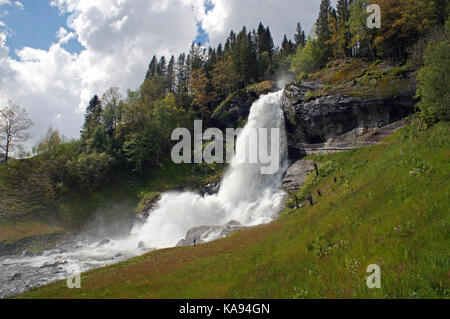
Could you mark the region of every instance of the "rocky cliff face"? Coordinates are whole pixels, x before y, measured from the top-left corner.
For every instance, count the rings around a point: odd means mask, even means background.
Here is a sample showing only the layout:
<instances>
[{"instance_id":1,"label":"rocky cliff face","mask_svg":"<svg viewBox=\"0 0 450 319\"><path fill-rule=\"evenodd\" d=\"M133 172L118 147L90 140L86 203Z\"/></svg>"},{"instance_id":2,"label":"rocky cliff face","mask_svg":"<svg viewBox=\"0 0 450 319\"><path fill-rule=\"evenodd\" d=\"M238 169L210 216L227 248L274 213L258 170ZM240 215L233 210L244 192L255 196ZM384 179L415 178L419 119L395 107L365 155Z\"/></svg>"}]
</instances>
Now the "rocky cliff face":
<instances>
[{"instance_id":1,"label":"rocky cliff face","mask_svg":"<svg viewBox=\"0 0 450 319\"><path fill-rule=\"evenodd\" d=\"M292 159L298 158L305 154L305 150L312 147L327 149L343 149L361 146L360 144L356 145L359 137L392 123L402 119L414 111L413 95L409 93L404 93L397 96L380 98L364 98L339 94L310 98L308 93L322 87L318 82L304 82L300 84L290 84L286 87L283 98L283 109L285 113L289 147L289 154Z\"/></svg>"}]
</instances>

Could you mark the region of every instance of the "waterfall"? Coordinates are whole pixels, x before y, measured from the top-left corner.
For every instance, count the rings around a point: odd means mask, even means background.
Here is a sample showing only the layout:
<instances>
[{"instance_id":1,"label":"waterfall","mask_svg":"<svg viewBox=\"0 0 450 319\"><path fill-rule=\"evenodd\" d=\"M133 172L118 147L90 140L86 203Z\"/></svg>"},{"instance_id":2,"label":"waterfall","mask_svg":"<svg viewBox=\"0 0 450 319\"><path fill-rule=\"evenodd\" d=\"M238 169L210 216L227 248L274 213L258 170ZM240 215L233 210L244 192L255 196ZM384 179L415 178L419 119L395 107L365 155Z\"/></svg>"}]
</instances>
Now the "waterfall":
<instances>
[{"instance_id":1,"label":"waterfall","mask_svg":"<svg viewBox=\"0 0 450 319\"><path fill-rule=\"evenodd\" d=\"M237 139L235 156L221 183L218 194L201 196L192 192L172 192L164 193L144 224L136 225L127 237L113 240L105 240L100 243L81 238L64 244L58 248L44 252L41 256L32 256L0 257L0 298L19 293L31 288L66 278L75 273L112 264L144 253L148 249L162 248L175 246L192 228L204 225L208 226L225 225L231 221L244 226L249 226L267 223L273 220L279 212L285 195L280 189L283 174L287 166L287 141L281 104L282 91L262 96L253 105L246 125ZM262 175L261 170L266 164L259 162L252 164L239 161L248 155L249 148L246 142L250 136L252 131L259 128L279 129L279 141L268 140L268 144L279 142L279 169L273 175ZM222 236L217 233L211 232L206 238L202 238L203 243Z\"/></svg>"},{"instance_id":2,"label":"waterfall","mask_svg":"<svg viewBox=\"0 0 450 319\"><path fill-rule=\"evenodd\" d=\"M144 225L135 227L130 234L135 242L142 242L148 247L162 248L173 246L186 235L187 231L194 227L204 225L211 226L224 225L231 221L236 221L245 226L249 226L267 223L273 220L280 209L284 193L279 189L286 166L287 152L287 141L283 113L281 109L281 101L282 91L262 96L252 106L247 123L237 139L236 146L236 153L228 171L222 181L219 192L214 195L201 196L191 192L171 192L164 194L148 218ZM280 167L276 173L271 175L261 175L261 168L265 166L259 161L253 164L244 162L237 159L248 158L249 148L247 142L251 133L261 128L279 129L280 133L279 150Z\"/></svg>"}]
</instances>

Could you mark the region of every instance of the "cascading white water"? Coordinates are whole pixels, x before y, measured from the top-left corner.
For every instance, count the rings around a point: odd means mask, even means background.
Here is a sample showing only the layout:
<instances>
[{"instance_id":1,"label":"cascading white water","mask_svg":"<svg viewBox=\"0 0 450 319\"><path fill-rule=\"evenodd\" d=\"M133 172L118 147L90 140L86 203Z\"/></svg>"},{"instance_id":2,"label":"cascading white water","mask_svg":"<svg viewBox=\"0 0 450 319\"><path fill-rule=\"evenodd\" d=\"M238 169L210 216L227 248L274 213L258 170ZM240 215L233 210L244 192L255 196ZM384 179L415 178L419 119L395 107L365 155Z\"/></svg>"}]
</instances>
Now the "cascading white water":
<instances>
[{"instance_id":1,"label":"cascading white water","mask_svg":"<svg viewBox=\"0 0 450 319\"><path fill-rule=\"evenodd\" d=\"M279 189L287 163L287 140L285 130L283 113L280 106L282 91L263 96L253 104L247 124L238 138L236 145L236 154L217 194L203 196L190 192L170 192L164 194L144 224L135 226L128 237L111 241L101 244L87 240L65 245L61 248L47 251L42 256L9 258L0 258L0 298L22 292L30 288L65 278L77 271L85 271L117 262L143 253L144 251L138 247L141 242L145 247L160 248L175 246L179 240L185 237L188 230L194 227L204 225L210 226L223 225L234 220L245 226L257 225L272 221L281 208L284 192ZM280 167L274 175L261 175L261 168L266 165L261 163L251 164L240 162L238 158L246 158L248 150L245 142L252 130L261 128L278 128L280 132L279 150ZM202 239L206 241L217 239L214 234Z\"/></svg>"},{"instance_id":2,"label":"cascading white water","mask_svg":"<svg viewBox=\"0 0 450 319\"><path fill-rule=\"evenodd\" d=\"M184 237L189 229L202 225L212 226L225 224L231 221L236 221L245 226L249 226L271 222L279 210L284 194L279 188L286 164L287 144L283 113L280 106L282 91L263 96L253 104L247 123L237 140L236 147L236 154L227 173L222 182L218 194L202 196L191 192L175 193L165 193L143 226L136 226L132 231L131 237L136 242L143 242L148 247L162 248L176 245L178 241ZM244 163L238 159L248 158L246 152L250 151L246 146L250 134L259 128L280 129L279 153L280 167L274 175L261 175L261 168L265 165L260 162L254 164Z\"/></svg>"}]
</instances>

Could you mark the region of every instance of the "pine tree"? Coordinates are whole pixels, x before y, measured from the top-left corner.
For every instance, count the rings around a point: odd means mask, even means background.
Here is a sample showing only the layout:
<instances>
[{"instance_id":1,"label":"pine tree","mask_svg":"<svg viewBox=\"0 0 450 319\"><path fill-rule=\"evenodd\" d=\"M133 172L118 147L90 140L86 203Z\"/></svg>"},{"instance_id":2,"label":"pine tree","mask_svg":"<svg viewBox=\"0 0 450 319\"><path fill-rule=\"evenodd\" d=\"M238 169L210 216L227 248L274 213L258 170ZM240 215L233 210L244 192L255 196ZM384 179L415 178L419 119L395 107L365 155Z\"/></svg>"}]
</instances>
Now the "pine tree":
<instances>
[{"instance_id":1,"label":"pine tree","mask_svg":"<svg viewBox=\"0 0 450 319\"><path fill-rule=\"evenodd\" d=\"M190 89L188 84L191 78L192 70L193 72L192 63L192 59L190 54L189 53L186 57L185 67L186 81L186 87L187 91L185 92L192 93L190 90Z\"/></svg>"},{"instance_id":2,"label":"pine tree","mask_svg":"<svg viewBox=\"0 0 450 319\"><path fill-rule=\"evenodd\" d=\"M285 34L282 41L281 47L281 51L283 52L287 51L288 47L288 44L287 35Z\"/></svg>"},{"instance_id":3,"label":"pine tree","mask_svg":"<svg viewBox=\"0 0 450 319\"><path fill-rule=\"evenodd\" d=\"M305 33L302 28L300 23L297 23L296 33L294 37L294 39L296 47L304 47L306 44L306 38Z\"/></svg>"},{"instance_id":4,"label":"pine tree","mask_svg":"<svg viewBox=\"0 0 450 319\"><path fill-rule=\"evenodd\" d=\"M217 58L218 60L222 60L224 56L223 51L222 45L220 42L217 48Z\"/></svg>"},{"instance_id":5,"label":"pine tree","mask_svg":"<svg viewBox=\"0 0 450 319\"><path fill-rule=\"evenodd\" d=\"M153 78L156 74L157 68L157 64L158 64L156 56L153 56L153 57L150 63L145 79L146 80Z\"/></svg>"},{"instance_id":6,"label":"pine tree","mask_svg":"<svg viewBox=\"0 0 450 319\"><path fill-rule=\"evenodd\" d=\"M295 47L294 43L290 40L287 39L287 35L285 34L282 42L281 49L281 53L283 56L287 56L294 53L295 51Z\"/></svg>"},{"instance_id":7,"label":"pine tree","mask_svg":"<svg viewBox=\"0 0 450 319\"><path fill-rule=\"evenodd\" d=\"M196 70L201 69L204 67L206 53L204 48L199 44L192 43L190 51L189 53L190 59L190 66L192 71Z\"/></svg>"},{"instance_id":8,"label":"pine tree","mask_svg":"<svg viewBox=\"0 0 450 319\"><path fill-rule=\"evenodd\" d=\"M252 34L247 32L246 26L242 30L237 36L236 42L232 50L232 55L233 66L235 71L240 77L239 83L241 87L251 83L257 79L258 67L258 63L257 44L253 38Z\"/></svg>"},{"instance_id":9,"label":"pine tree","mask_svg":"<svg viewBox=\"0 0 450 319\"><path fill-rule=\"evenodd\" d=\"M265 28L262 23L260 23L257 32L257 42L258 54L260 54L264 52L268 52L272 60L274 53L274 43L269 27Z\"/></svg>"},{"instance_id":10,"label":"pine tree","mask_svg":"<svg viewBox=\"0 0 450 319\"><path fill-rule=\"evenodd\" d=\"M257 40L256 33L254 30L253 32L249 32L247 36L248 37L249 49L249 71L251 75L251 81L256 81L258 78L258 57Z\"/></svg>"},{"instance_id":11,"label":"pine tree","mask_svg":"<svg viewBox=\"0 0 450 319\"><path fill-rule=\"evenodd\" d=\"M322 0L320 5L320 9L318 18L316 22L316 31L318 38L319 42L323 44L327 42L331 37L331 33L329 27L329 22L330 14L332 13L332 9L331 5L330 0Z\"/></svg>"},{"instance_id":12,"label":"pine tree","mask_svg":"<svg viewBox=\"0 0 450 319\"><path fill-rule=\"evenodd\" d=\"M350 16L350 8L351 0L338 0L337 5L337 31L338 33L337 38L339 39L338 46L338 50L340 51L340 55L342 55L345 57L350 56L351 53L349 49L350 44L351 40L351 35L348 24Z\"/></svg>"},{"instance_id":13,"label":"pine tree","mask_svg":"<svg viewBox=\"0 0 450 319\"><path fill-rule=\"evenodd\" d=\"M90 100L89 104L86 109L85 116L85 121L82 130L81 134L83 139L87 139L91 138L96 128L101 125L102 115L102 109L101 102L98 96L94 94L94 97Z\"/></svg>"},{"instance_id":14,"label":"pine tree","mask_svg":"<svg viewBox=\"0 0 450 319\"><path fill-rule=\"evenodd\" d=\"M350 13L349 10L349 1L347 0L338 0L336 7L337 13L337 15L340 21L348 21Z\"/></svg>"},{"instance_id":15,"label":"pine tree","mask_svg":"<svg viewBox=\"0 0 450 319\"><path fill-rule=\"evenodd\" d=\"M336 14L333 8L331 7L330 0L322 0L321 2L319 14L316 24L315 29L316 27L317 40L319 45L321 49L321 55L319 60L322 61L321 65L325 65L333 53L333 47L330 42L332 38L332 34L329 27L330 19L335 18Z\"/></svg>"},{"instance_id":16,"label":"pine tree","mask_svg":"<svg viewBox=\"0 0 450 319\"><path fill-rule=\"evenodd\" d=\"M208 49L208 53L206 61L205 61L203 69L207 74L209 77L213 68L217 61L217 57L216 50L210 47Z\"/></svg>"},{"instance_id":17,"label":"pine tree","mask_svg":"<svg viewBox=\"0 0 450 319\"><path fill-rule=\"evenodd\" d=\"M237 35L236 43L233 47L232 52L232 56L233 64L235 71L239 76L240 80L240 86L245 86L245 84L248 80L247 65L248 61L247 57L249 50L248 40L247 35L246 27L243 27L242 31Z\"/></svg>"},{"instance_id":18,"label":"pine tree","mask_svg":"<svg viewBox=\"0 0 450 319\"><path fill-rule=\"evenodd\" d=\"M177 85L176 84L177 90L177 92L179 95L184 93L187 92L187 83L186 62L186 55L185 53L181 53L178 58L177 61L176 73L177 73L176 79Z\"/></svg>"},{"instance_id":19,"label":"pine tree","mask_svg":"<svg viewBox=\"0 0 450 319\"><path fill-rule=\"evenodd\" d=\"M157 74L163 76L161 77L165 77L167 73L167 67L166 60L164 56L162 56L159 61L157 65L157 70L156 72Z\"/></svg>"},{"instance_id":20,"label":"pine tree","mask_svg":"<svg viewBox=\"0 0 450 319\"><path fill-rule=\"evenodd\" d=\"M167 67L167 74L166 76L167 90L169 93L173 93L175 89L175 57L172 55L169 61L169 63Z\"/></svg>"},{"instance_id":21,"label":"pine tree","mask_svg":"<svg viewBox=\"0 0 450 319\"><path fill-rule=\"evenodd\" d=\"M266 51L266 47L265 49L264 46L265 34L266 30L263 24L260 21L260 23L257 30L257 38L258 54L260 54L265 51Z\"/></svg>"},{"instance_id":22,"label":"pine tree","mask_svg":"<svg viewBox=\"0 0 450 319\"><path fill-rule=\"evenodd\" d=\"M269 27L265 28L261 22L255 34L256 40L255 38L257 52L257 56L258 74L257 78L260 80L265 80L269 78L273 74L274 64L274 54L275 52L273 39Z\"/></svg>"},{"instance_id":23,"label":"pine tree","mask_svg":"<svg viewBox=\"0 0 450 319\"><path fill-rule=\"evenodd\" d=\"M233 47L235 46L236 42L236 33L232 30L229 35L225 44L224 49L224 55L231 55L232 53Z\"/></svg>"}]
</instances>

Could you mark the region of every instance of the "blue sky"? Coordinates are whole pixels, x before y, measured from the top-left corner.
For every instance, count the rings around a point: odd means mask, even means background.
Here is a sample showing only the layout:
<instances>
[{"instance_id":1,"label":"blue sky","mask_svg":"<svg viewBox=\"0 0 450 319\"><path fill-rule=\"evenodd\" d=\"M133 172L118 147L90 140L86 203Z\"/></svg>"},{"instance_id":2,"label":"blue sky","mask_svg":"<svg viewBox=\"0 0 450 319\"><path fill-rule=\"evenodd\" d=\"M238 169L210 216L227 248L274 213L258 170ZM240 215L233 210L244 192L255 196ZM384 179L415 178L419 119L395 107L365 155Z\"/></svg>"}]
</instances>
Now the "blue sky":
<instances>
[{"instance_id":1,"label":"blue sky","mask_svg":"<svg viewBox=\"0 0 450 319\"><path fill-rule=\"evenodd\" d=\"M198 27L198 34L196 39L195 40L196 43L200 43L202 44L206 43L210 41L208 33L204 30L200 21L199 21L197 25ZM214 9L214 5L210 0L205 2L205 12L206 14L212 10Z\"/></svg>"},{"instance_id":2,"label":"blue sky","mask_svg":"<svg viewBox=\"0 0 450 319\"><path fill-rule=\"evenodd\" d=\"M55 36L59 28L63 27L69 31L71 30L67 25L67 21L70 16L68 13L60 14L57 8L50 5L50 1L42 0L21 0L24 9L14 6L6 6L0 7L0 21L3 21L11 31L10 36L7 41L7 44L10 49L10 54L14 59L18 58L15 51L27 47L31 47L35 49L47 50L56 40ZM75 37L62 46L69 52L74 53L80 53L84 48ZM205 43L209 42L209 36L202 27L200 21L197 26L198 28L198 36L192 40L198 43ZM210 0L205 3L205 12L207 13L215 7ZM8 14L2 17L6 10Z\"/></svg>"},{"instance_id":3,"label":"blue sky","mask_svg":"<svg viewBox=\"0 0 450 319\"><path fill-rule=\"evenodd\" d=\"M9 14L0 19L7 24L12 31L11 35L6 42L11 50L11 56L17 58L14 50L19 50L25 47L31 47L36 49L47 50L51 44L55 42L55 36L60 26L67 28L66 22L69 14L60 15L57 8L50 6L49 1L35 0L21 0L25 9L22 10L16 6L4 6L0 12L7 10ZM70 52L75 53L79 53L83 48L76 39L71 39L64 47Z\"/></svg>"}]
</instances>

